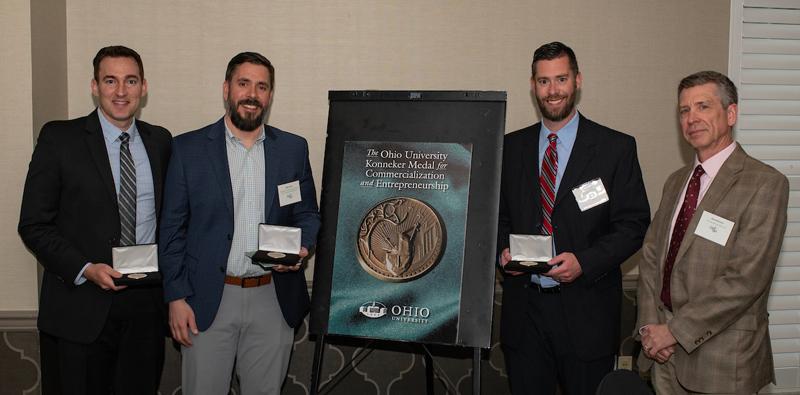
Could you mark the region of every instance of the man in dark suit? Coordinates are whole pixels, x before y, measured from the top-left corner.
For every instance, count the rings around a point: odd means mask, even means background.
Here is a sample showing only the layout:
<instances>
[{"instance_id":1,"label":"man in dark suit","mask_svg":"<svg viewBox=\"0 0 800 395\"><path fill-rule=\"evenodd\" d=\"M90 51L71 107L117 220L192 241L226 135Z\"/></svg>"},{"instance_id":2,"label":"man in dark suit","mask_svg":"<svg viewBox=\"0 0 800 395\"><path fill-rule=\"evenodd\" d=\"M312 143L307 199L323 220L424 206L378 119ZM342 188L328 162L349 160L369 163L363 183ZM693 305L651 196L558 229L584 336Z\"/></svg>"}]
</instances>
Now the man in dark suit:
<instances>
[{"instance_id":1,"label":"man in dark suit","mask_svg":"<svg viewBox=\"0 0 800 395\"><path fill-rule=\"evenodd\" d=\"M582 82L574 52L561 42L553 42L538 48L533 56L531 86L542 115L542 123L505 135L498 235L499 262L502 268L511 260L509 248L509 234L552 234L556 255L548 262L552 268L544 275L533 275L504 270L501 338L511 389L514 394L533 393L554 394L558 385L565 394L593 394L604 375L612 370L618 346L621 296L621 263L639 249L649 221L649 208L633 138L593 122L575 111L575 100ZM590 186L599 197L575 199L582 189Z\"/></svg>"},{"instance_id":2,"label":"man in dark suit","mask_svg":"<svg viewBox=\"0 0 800 395\"><path fill-rule=\"evenodd\" d=\"M98 109L87 116L72 120L50 122L43 127L33 154L25 185L18 231L27 247L34 253L44 269L41 290L38 323L40 333L42 388L44 394L154 394L157 390L162 369L164 346L164 312L161 286L133 287L115 286L114 280L122 275L112 267L112 246L155 243L156 221L162 195L162 183L170 155L171 136L166 129L133 119L147 88L140 55L125 46L102 47L94 59L94 78L91 82L91 89L99 104ZM134 185L135 203L130 224L121 226L122 198L120 192L125 179ZM131 159L133 178L120 179L123 157ZM122 228L130 231L130 238L122 240Z\"/></svg>"},{"instance_id":3,"label":"man in dark suit","mask_svg":"<svg viewBox=\"0 0 800 395\"><path fill-rule=\"evenodd\" d=\"M229 62L223 86L223 97L227 110L225 116L215 123L176 138L166 180L164 209L160 230L160 261L164 279L165 299L169 302L170 326L174 338L182 344L183 392L188 393L227 394L234 362L243 394L279 393L289 362L294 329L301 323L310 305L304 275L300 263L291 266L277 265L270 271L252 263L246 252L258 250L258 225L262 223L302 228L301 257L305 257L315 244L320 222L306 139L264 124L264 119L272 99L274 83L274 67L259 53L245 52L237 55Z\"/></svg>"},{"instance_id":4,"label":"man in dark suit","mask_svg":"<svg viewBox=\"0 0 800 395\"><path fill-rule=\"evenodd\" d=\"M725 76L715 71L702 71L683 78L678 87L678 113L683 136L694 149L696 154L693 162L671 174L664 186L661 202L645 238L639 265L640 271L638 290L638 328L644 351L639 357L638 366L643 371L650 370L656 390L661 394L711 393L755 393L775 379L770 339L767 307L771 284L786 229L789 182L779 171L749 156L734 140L732 132L738 116L738 96L736 86Z\"/></svg>"}]
</instances>

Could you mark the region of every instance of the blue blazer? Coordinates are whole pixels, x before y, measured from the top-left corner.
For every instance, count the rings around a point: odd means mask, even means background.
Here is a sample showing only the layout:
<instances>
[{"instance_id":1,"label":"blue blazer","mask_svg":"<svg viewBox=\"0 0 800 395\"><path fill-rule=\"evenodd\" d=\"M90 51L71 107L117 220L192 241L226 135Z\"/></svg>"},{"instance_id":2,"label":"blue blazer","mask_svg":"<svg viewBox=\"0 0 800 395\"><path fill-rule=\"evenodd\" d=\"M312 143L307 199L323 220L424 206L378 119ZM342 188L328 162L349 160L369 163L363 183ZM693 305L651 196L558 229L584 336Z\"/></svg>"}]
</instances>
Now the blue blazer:
<instances>
[{"instance_id":1,"label":"blue blazer","mask_svg":"<svg viewBox=\"0 0 800 395\"><path fill-rule=\"evenodd\" d=\"M211 325L217 312L223 292L227 263L234 232L233 197L226 148L224 118L211 125L176 137L172 149L172 158L167 171L159 237L159 262L164 284L164 295L167 302L184 298L193 309L198 329L205 330ZM302 228L302 245L311 251L315 244L320 222L314 183L308 157L308 146L305 139L270 126L265 126L265 217L268 224ZM303 271L282 273L273 272L273 278L281 311L288 325L294 327L300 324L308 310L310 303ZM302 200L280 208L277 193L278 185L299 180Z\"/></svg>"}]
</instances>

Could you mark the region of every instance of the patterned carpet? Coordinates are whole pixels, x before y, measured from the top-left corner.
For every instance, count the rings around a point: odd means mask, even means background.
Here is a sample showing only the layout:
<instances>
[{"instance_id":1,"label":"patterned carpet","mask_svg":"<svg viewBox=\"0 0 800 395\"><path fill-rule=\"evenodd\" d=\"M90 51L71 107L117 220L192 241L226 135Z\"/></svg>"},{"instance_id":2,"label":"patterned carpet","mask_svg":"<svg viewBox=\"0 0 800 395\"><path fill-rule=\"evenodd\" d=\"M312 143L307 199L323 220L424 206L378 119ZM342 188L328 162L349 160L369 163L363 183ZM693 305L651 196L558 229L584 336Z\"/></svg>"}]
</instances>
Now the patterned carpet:
<instances>
[{"instance_id":1,"label":"patterned carpet","mask_svg":"<svg viewBox=\"0 0 800 395\"><path fill-rule=\"evenodd\" d=\"M377 342L351 338L327 337L321 381L325 394L399 394L424 393L427 387L425 353L423 348L416 344L392 342ZM35 330L0 331L0 394L39 394L38 336ZM436 394L450 393L472 394L472 349L440 346L428 346L433 358L433 387ZM315 339L309 339L307 320L296 332L294 349L288 375L282 393L289 395L304 395L309 394ZM500 309L499 305L500 293L499 289L496 298L493 325L493 344L491 348L482 352L481 371L481 387L484 394L509 394L504 368L502 352L497 341ZM635 322L635 290L626 284L622 305L622 322L620 355L633 355L635 344L630 336ZM180 354L168 343L160 394L180 395ZM231 390L232 394L238 394L235 381Z\"/></svg>"}]
</instances>

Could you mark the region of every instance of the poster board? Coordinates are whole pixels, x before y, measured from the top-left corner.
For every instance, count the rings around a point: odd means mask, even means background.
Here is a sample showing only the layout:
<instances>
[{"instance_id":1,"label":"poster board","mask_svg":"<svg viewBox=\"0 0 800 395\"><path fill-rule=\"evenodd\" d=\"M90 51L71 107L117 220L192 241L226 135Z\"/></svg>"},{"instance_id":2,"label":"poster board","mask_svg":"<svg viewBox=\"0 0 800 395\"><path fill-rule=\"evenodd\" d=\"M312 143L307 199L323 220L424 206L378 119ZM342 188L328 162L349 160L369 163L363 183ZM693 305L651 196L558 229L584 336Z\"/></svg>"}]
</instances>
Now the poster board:
<instances>
[{"instance_id":1,"label":"poster board","mask_svg":"<svg viewBox=\"0 0 800 395\"><path fill-rule=\"evenodd\" d=\"M310 328L313 333L402 341L481 347L490 345L498 203L505 113L505 92L443 91L331 91L329 95L330 105L321 201L323 223L318 240Z\"/></svg>"}]
</instances>

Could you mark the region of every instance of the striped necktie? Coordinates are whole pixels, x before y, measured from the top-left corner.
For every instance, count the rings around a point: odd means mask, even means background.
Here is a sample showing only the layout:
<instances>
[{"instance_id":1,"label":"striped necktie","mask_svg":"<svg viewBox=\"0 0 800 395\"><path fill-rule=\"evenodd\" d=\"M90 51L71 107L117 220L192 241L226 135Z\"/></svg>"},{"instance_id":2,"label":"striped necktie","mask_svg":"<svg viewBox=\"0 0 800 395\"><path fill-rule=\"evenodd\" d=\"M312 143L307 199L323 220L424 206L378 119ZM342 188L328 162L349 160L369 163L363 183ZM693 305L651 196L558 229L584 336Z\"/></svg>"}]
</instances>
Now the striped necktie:
<instances>
[{"instance_id":1,"label":"striped necktie","mask_svg":"<svg viewBox=\"0 0 800 395\"><path fill-rule=\"evenodd\" d=\"M553 230L551 218L554 205L556 176L558 167L558 156L556 148L557 136L554 132L548 135L549 144L545 152L541 167L541 171L539 179L540 185L540 200L542 208L542 230L545 235L553 235Z\"/></svg>"},{"instance_id":2,"label":"striped necktie","mask_svg":"<svg viewBox=\"0 0 800 395\"><path fill-rule=\"evenodd\" d=\"M124 246L136 244L136 204L137 200L136 181L136 170L129 146L130 135L124 131L120 137L120 185L118 199L119 212L121 229L120 240L120 244Z\"/></svg>"}]
</instances>

